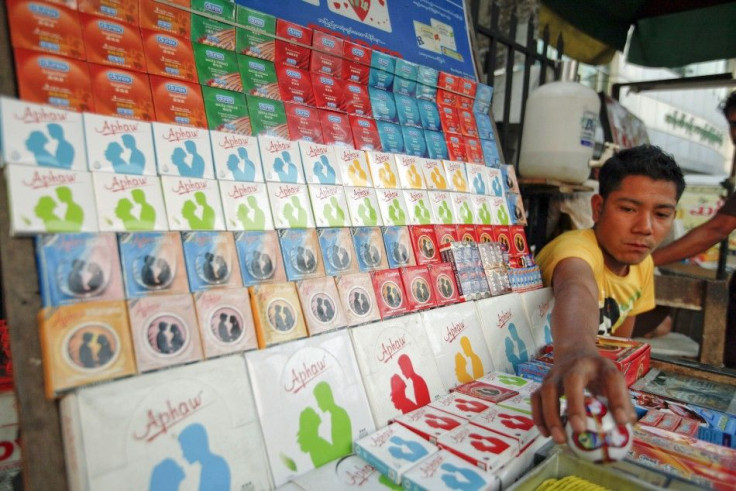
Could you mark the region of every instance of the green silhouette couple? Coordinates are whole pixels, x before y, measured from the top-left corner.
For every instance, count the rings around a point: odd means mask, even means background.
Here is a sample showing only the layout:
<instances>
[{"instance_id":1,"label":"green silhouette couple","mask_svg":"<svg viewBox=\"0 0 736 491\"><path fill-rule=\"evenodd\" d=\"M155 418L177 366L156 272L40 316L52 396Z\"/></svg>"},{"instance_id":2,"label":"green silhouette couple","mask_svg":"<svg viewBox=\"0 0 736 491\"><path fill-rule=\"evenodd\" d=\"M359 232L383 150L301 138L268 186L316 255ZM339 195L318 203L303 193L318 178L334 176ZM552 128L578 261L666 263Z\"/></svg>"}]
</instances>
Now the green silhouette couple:
<instances>
[{"instance_id":1,"label":"green silhouette couple","mask_svg":"<svg viewBox=\"0 0 736 491\"><path fill-rule=\"evenodd\" d=\"M299 197L295 195L291 197L291 201L285 204L283 208L283 217L289 224L289 228L306 228L308 223L308 217L306 209L299 203Z\"/></svg>"},{"instance_id":2,"label":"green silhouette couple","mask_svg":"<svg viewBox=\"0 0 736 491\"><path fill-rule=\"evenodd\" d=\"M430 224L431 220L431 216L430 211L425 204L423 199L420 199L415 206L414 211L415 218L417 222L422 225Z\"/></svg>"},{"instance_id":3,"label":"green silhouette couple","mask_svg":"<svg viewBox=\"0 0 736 491\"><path fill-rule=\"evenodd\" d=\"M390 206L388 211L389 217L393 225L401 226L406 225L406 215L402 207L397 198L394 198Z\"/></svg>"},{"instance_id":4,"label":"green silhouette couple","mask_svg":"<svg viewBox=\"0 0 736 491\"><path fill-rule=\"evenodd\" d=\"M133 189L130 195L132 199L124 198L120 199L115 209L115 214L117 218L121 220L126 231L139 231L154 230L156 219L156 211L152 205L147 202L145 192L141 189ZM140 205L140 212L137 218L132 211L136 203Z\"/></svg>"},{"instance_id":5,"label":"green silhouette couple","mask_svg":"<svg viewBox=\"0 0 736 491\"><path fill-rule=\"evenodd\" d=\"M470 209L468 202L466 201L461 204L460 209L460 219L463 224L473 224L473 215Z\"/></svg>"},{"instance_id":6,"label":"green silhouette couple","mask_svg":"<svg viewBox=\"0 0 736 491\"><path fill-rule=\"evenodd\" d=\"M344 210L340 206L337 198L333 196L327 204L326 203L323 209L323 214L327 222L330 227L343 227L347 224Z\"/></svg>"},{"instance_id":7,"label":"green silhouette couple","mask_svg":"<svg viewBox=\"0 0 736 491\"><path fill-rule=\"evenodd\" d=\"M438 214L440 221L444 224L452 224L454 219L453 213L448 204L447 201L442 201L440 205L438 210Z\"/></svg>"},{"instance_id":8,"label":"green silhouette couple","mask_svg":"<svg viewBox=\"0 0 736 491\"><path fill-rule=\"evenodd\" d=\"M299 427L296 437L301 451L308 454L314 466L318 467L352 452L352 442L353 438L351 421L348 412L342 407L335 403L331 387L327 382L321 381L314 388L313 392L320 413L310 406L302 410L299 419ZM319 435L319 428L324 418L329 418L331 430L330 434L331 442Z\"/></svg>"},{"instance_id":9,"label":"green silhouette couple","mask_svg":"<svg viewBox=\"0 0 736 491\"><path fill-rule=\"evenodd\" d=\"M358 208L358 214L364 226L376 226L378 217L377 213L375 209L372 205L370 199L366 197L363 201Z\"/></svg>"},{"instance_id":10,"label":"green silhouette couple","mask_svg":"<svg viewBox=\"0 0 736 491\"><path fill-rule=\"evenodd\" d=\"M215 210L207 201L206 195L200 191L194 192L194 200L187 200L182 204L181 215L187 220L190 230L214 230L216 219Z\"/></svg>"},{"instance_id":11,"label":"green silhouette couple","mask_svg":"<svg viewBox=\"0 0 736 491\"><path fill-rule=\"evenodd\" d=\"M45 230L49 232L75 232L81 230L84 220L84 210L79 204L74 201L72 190L66 186L60 186L55 189L56 199L52 196L46 195L40 197L34 209L35 216L42 220ZM63 217L57 215L57 207L66 205L66 210Z\"/></svg>"},{"instance_id":12,"label":"green silhouette couple","mask_svg":"<svg viewBox=\"0 0 736 491\"><path fill-rule=\"evenodd\" d=\"M265 214L261 208L259 207L255 196L251 195L246 198L246 202L239 205L237 209L237 217L241 224L244 230L265 230Z\"/></svg>"}]
</instances>

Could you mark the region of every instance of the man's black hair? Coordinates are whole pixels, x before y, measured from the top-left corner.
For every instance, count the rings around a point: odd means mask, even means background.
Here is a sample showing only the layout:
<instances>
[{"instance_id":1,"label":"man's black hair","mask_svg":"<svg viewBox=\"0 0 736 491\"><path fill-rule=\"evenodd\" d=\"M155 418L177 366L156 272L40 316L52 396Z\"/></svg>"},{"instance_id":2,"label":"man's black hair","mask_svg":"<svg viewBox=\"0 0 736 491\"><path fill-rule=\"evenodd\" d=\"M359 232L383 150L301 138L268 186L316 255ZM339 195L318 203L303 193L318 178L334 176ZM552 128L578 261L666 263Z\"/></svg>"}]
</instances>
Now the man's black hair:
<instances>
[{"instance_id":1,"label":"man's black hair","mask_svg":"<svg viewBox=\"0 0 736 491\"><path fill-rule=\"evenodd\" d=\"M733 90L728 96L721 105L722 111L724 116L728 117L728 113L732 110L736 109L736 90Z\"/></svg>"},{"instance_id":2,"label":"man's black hair","mask_svg":"<svg viewBox=\"0 0 736 491\"><path fill-rule=\"evenodd\" d=\"M619 188L624 178L633 175L638 175L648 177L654 180L661 180L673 182L677 190L676 199L679 200L685 188L685 181L681 170L672 156L664 152L657 146L646 144L620 151L606 161L600 170L599 179L599 193L604 199L613 191Z\"/></svg>"}]
</instances>

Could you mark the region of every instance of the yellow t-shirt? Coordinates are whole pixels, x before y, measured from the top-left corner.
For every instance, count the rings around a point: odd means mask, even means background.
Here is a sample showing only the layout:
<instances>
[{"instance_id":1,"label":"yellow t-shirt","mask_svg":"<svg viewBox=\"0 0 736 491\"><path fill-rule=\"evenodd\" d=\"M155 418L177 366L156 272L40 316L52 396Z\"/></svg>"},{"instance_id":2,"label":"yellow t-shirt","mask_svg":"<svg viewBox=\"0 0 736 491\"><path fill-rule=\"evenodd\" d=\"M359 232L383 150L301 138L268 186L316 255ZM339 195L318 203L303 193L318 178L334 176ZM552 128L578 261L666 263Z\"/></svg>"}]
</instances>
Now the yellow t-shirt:
<instances>
[{"instance_id":1,"label":"yellow t-shirt","mask_svg":"<svg viewBox=\"0 0 736 491\"><path fill-rule=\"evenodd\" d=\"M614 332L628 316L648 311L655 307L653 264L651 255L639 264L630 266L628 275L622 277L614 274L605 267L602 252L598 246L593 229L585 229L563 233L545 246L535 258L541 270L545 286L551 286L552 274L557 264L563 259L573 257L582 259L589 264L595 277L599 292L598 297L600 313L599 335L609 335Z\"/></svg>"}]
</instances>

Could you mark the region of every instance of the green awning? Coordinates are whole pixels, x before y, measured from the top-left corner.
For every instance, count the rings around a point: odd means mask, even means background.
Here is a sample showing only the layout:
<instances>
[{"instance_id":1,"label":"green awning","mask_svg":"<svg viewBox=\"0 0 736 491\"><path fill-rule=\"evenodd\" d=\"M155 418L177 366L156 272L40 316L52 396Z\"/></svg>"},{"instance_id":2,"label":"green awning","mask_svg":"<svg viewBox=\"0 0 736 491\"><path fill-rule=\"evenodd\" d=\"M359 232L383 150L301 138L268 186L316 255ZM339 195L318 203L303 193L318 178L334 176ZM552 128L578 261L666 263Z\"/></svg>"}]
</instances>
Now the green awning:
<instances>
[{"instance_id":1,"label":"green awning","mask_svg":"<svg viewBox=\"0 0 736 491\"><path fill-rule=\"evenodd\" d=\"M627 56L627 62L650 67L678 67L693 63L713 60L736 58L736 1L708 0L593 0L580 1L559 0L541 0L539 31L546 26L550 27L551 40L554 45L559 32L563 34L565 55L582 62L592 64L603 64L609 62L615 51L624 51L630 29L633 25Z\"/></svg>"}]
</instances>

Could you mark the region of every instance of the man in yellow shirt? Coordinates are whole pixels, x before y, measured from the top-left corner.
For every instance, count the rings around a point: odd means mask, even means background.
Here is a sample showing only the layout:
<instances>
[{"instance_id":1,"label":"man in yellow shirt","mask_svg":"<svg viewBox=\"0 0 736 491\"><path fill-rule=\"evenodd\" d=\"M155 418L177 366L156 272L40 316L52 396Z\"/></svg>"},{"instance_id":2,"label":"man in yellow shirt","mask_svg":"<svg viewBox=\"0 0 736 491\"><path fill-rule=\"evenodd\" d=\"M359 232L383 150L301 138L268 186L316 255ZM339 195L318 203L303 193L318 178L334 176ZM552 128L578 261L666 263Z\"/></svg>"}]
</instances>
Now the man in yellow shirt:
<instances>
[{"instance_id":1,"label":"man in yellow shirt","mask_svg":"<svg viewBox=\"0 0 736 491\"><path fill-rule=\"evenodd\" d=\"M560 416L559 397L564 393L567 399L567 415L574 432L584 431L585 413L583 403L583 389L607 397L610 409L618 424L636 421L623 376L611 361L599 355L594 343L598 333L629 337L633 328L635 315L654 308L653 267L651 253L667 234L673 222L677 203L685 187L683 175L673 158L654 146L644 145L621 151L606 161L599 173L599 193L591 197L594 225L592 229L568 232L559 236L542 249L537 258L546 285L553 287L555 302L551 323L555 354L555 364L532 399L534 421L544 436L552 436L557 443L565 442L565 434Z\"/></svg>"}]
</instances>

